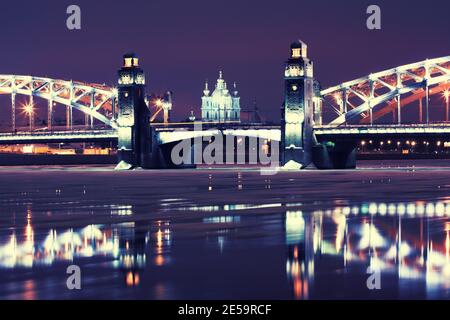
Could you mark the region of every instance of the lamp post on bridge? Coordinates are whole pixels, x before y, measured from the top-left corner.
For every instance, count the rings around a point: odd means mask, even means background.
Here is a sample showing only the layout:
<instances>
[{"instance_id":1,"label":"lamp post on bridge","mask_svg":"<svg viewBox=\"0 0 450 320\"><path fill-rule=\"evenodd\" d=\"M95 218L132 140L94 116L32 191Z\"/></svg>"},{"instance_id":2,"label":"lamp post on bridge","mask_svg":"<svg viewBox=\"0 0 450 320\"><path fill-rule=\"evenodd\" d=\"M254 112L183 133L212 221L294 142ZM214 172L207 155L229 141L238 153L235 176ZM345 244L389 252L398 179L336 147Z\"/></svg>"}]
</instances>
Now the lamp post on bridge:
<instances>
[{"instance_id":1,"label":"lamp post on bridge","mask_svg":"<svg viewBox=\"0 0 450 320\"><path fill-rule=\"evenodd\" d=\"M29 119L29 127L31 133L33 129L34 111L34 105L31 103L29 103L24 106L24 112L28 115Z\"/></svg>"}]
</instances>

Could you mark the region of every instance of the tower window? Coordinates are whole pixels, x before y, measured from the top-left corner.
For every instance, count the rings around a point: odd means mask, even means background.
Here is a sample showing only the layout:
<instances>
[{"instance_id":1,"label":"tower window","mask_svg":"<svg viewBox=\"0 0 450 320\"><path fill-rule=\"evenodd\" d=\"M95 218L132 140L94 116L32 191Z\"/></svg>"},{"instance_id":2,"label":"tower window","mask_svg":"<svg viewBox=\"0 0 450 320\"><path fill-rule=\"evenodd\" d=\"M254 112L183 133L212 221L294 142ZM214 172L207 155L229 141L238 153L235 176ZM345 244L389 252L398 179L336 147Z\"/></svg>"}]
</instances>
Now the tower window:
<instances>
[{"instance_id":1,"label":"tower window","mask_svg":"<svg viewBox=\"0 0 450 320\"><path fill-rule=\"evenodd\" d=\"M292 51L292 58L300 58L301 56L301 49L299 48L293 48Z\"/></svg>"},{"instance_id":2,"label":"tower window","mask_svg":"<svg viewBox=\"0 0 450 320\"><path fill-rule=\"evenodd\" d=\"M132 65L132 60L134 59L130 58L125 58L124 63L125 61L124 66L127 67L131 67Z\"/></svg>"}]
</instances>

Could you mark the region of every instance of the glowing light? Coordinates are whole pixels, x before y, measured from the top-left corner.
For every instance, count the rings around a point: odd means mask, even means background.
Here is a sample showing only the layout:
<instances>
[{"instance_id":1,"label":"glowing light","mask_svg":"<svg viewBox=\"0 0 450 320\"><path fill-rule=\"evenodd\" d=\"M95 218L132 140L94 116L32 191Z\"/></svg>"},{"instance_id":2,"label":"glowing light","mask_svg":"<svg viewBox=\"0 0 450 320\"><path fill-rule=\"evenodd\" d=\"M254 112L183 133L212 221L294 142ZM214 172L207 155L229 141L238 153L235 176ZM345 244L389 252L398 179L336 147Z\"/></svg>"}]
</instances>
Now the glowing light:
<instances>
[{"instance_id":1,"label":"glowing light","mask_svg":"<svg viewBox=\"0 0 450 320\"><path fill-rule=\"evenodd\" d=\"M380 203L378 206L378 210L379 214L385 216L388 210L388 209L387 205L384 203Z\"/></svg>"},{"instance_id":2,"label":"glowing light","mask_svg":"<svg viewBox=\"0 0 450 320\"><path fill-rule=\"evenodd\" d=\"M362 236L359 243L359 247L360 249L364 249L370 247L372 248L383 247L386 245L386 241L375 226L374 226L367 223L361 227L361 234Z\"/></svg>"},{"instance_id":3,"label":"glowing light","mask_svg":"<svg viewBox=\"0 0 450 320\"><path fill-rule=\"evenodd\" d=\"M286 211L286 218L285 222L287 243L295 243L299 242L302 238L304 234L305 223L302 211Z\"/></svg>"},{"instance_id":4,"label":"glowing light","mask_svg":"<svg viewBox=\"0 0 450 320\"><path fill-rule=\"evenodd\" d=\"M449 260L450 254L450 236L448 228L446 231L446 235L445 246L446 259Z\"/></svg>"},{"instance_id":5,"label":"glowing light","mask_svg":"<svg viewBox=\"0 0 450 320\"><path fill-rule=\"evenodd\" d=\"M396 213L396 208L395 204L389 204L388 209L389 216L390 215L395 215Z\"/></svg>"},{"instance_id":6,"label":"glowing light","mask_svg":"<svg viewBox=\"0 0 450 320\"><path fill-rule=\"evenodd\" d=\"M406 212L406 207L403 203L399 203L397 206L397 214L400 215L404 215Z\"/></svg>"},{"instance_id":7,"label":"glowing light","mask_svg":"<svg viewBox=\"0 0 450 320\"><path fill-rule=\"evenodd\" d=\"M301 56L301 49L299 48L293 48L292 51L292 57L295 58L300 58Z\"/></svg>"},{"instance_id":8,"label":"glowing light","mask_svg":"<svg viewBox=\"0 0 450 320\"><path fill-rule=\"evenodd\" d=\"M444 216L445 212L445 204L441 202L437 202L439 203L436 203L435 207L435 211L436 215L441 217Z\"/></svg>"},{"instance_id":9,"label":"glowing light","mask_svg":"<svg viewBox=\"0 0 450 320\"><path fill-rule=\"evenodd\" d=\"M450 92L447 88L444 92L443 90L442 96L445 98L446 102L448 102L450 97Z\"/></svg>"},{"instance_id":10,"label":"glowing light","mask_svg":"<svg viewBox=\"0 0 450 320\"><path fill-rule=\"evenodd\" d=\"M25 104L23 107L23 111L30 116L34 113L34 105L32 104Z\"/></svg>"},{"instance_id":11,"label":"glowing light","mask_svg":"<svg viewBox=\"0 0 450 320\"><path fill-rule=\"evenodd\" d=\"M342 103L341 95L339 93L335 93L333 96L333 97L338 105L341 105Z\"/></svg>"},{"instance_id":12,"label":"glowing light","mask_svg":"<svg viewBox=\"0 0 450 320\"><path fill-rule=\"evenodd\" d=\"M130 272L127 273L126 278L126 285L129 286L135 286L139 285L140 280L139 275L138 273L134 273L130 271Z\"/></svg>"},{"instance_id":13,"label":"glowing light","mask_svg":"<svg viewBox=\"0 0 450 320\"><path fill-rule=\"evenodd\" d=\"M156 105L154 106L161 107L163 105L163 101L160 99L156 99L154 103Z\"/></svg>"}]
</instances>

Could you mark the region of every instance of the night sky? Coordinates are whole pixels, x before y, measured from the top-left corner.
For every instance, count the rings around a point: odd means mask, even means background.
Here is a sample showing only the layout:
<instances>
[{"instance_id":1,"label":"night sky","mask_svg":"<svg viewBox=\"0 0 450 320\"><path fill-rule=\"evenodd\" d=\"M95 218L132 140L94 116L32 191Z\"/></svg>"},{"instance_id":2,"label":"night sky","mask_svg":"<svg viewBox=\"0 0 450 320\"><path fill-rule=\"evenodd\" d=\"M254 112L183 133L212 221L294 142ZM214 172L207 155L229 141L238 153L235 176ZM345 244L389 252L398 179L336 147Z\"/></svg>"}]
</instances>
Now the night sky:
<instances>
[{"instance_id":1,"label":"night sky","mask_svg":"<svg viewBox=\"0 0 450 320\"><path fill-rule=\"evenodd\" d=\"M194 0L189 1L147 0L108 1L102 0L82 0L66 1L43 0L39 1L3 1L0 8L1 44L0 74L22 74L103 83L114 86L123 53L135 51L141 57L141 65L147 73L147 93L174 90L174 119L184 119L192 107L199 116L204 79L215 81L221 68L229 85L236 80L241 97L241 108L251 108L254 98L265 117L278 121L283 93L283 64L289 53L289 44L299 38L308 43L310 57L315 61L315 75L325 87L395 66L450 54L450 0L394 0L376 1L354 0L324 0L304 1L300 0L218 1ZM382 31L371 31L366 28L366 7L371 4L378 4L382 10ZM82 12L82 31L69 31L66 27L66 8L72 4L80 5Z\"/></svg>"}]
</instances>

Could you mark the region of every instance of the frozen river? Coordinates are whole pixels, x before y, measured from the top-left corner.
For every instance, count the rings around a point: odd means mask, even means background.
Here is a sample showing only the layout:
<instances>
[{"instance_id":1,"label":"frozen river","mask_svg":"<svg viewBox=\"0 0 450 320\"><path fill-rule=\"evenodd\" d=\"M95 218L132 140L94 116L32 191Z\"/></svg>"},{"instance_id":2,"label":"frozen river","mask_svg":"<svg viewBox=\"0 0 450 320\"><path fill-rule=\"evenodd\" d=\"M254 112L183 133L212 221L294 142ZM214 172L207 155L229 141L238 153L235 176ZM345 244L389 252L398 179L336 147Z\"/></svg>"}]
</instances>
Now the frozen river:
<instances>
[{"instance_id":1,"label":"frozen river","mask_svg":"<svg viewBox=\"0 0 450 320\"><path fill-rule=\"evenodd\" d=\"M263 176L255 169L214 169L114 172L111 167L0 167L0 299L317 299L450 298L450 161L392 162L359 162L359 169L352 171L318 171L284 172L271 176ZM66 268L76 264L81 270L81 290L68 290Z\"/></svg>"}]
</instances>

